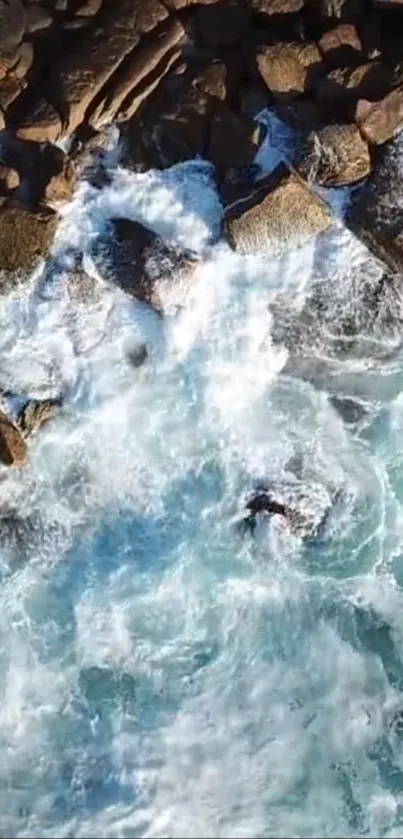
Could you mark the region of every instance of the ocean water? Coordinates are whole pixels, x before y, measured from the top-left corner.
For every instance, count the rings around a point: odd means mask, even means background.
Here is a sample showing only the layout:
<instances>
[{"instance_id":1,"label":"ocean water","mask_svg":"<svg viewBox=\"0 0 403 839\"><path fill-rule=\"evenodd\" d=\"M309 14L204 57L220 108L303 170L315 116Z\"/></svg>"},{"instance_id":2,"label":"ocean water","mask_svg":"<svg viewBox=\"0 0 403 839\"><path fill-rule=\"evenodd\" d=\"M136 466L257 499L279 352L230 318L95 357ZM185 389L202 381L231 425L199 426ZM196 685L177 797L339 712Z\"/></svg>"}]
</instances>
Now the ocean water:
<instances>
[{"instance_id":1,"label":"ocean water","mask_svg":"<svg viewBox=\"0 0 403 839\"><path fill-rule=\"evenodd\" d=\"M338 196L333 229L301 249L239 258L220 238L222 211L208 164L193 162L139 176L117 167L111 184L99 192L83 182L64 213L54 246L54 263L0 302L0 385L15 392L6 409L18 409L18 395L64 396L61 414L32 440L28 466L0 474L0 835L22 837L318 837L403 835L403 396L400 293L393 285L374 314L373 296L382 270L342 224ZM198 252L201 259L192 288L169 296L164 320L104 282L92 258L93 241L114 214L144 221L164 237ZM240 527L246 499L262 483L295 502L310 525L306 532L293 532L279 516L260 520L253 536ZM94 285L91 303L68 294L74 250L82 250ZM145 343L148 355L141 367L131 365L129 355Z\"/></svg>"}]
</instances>

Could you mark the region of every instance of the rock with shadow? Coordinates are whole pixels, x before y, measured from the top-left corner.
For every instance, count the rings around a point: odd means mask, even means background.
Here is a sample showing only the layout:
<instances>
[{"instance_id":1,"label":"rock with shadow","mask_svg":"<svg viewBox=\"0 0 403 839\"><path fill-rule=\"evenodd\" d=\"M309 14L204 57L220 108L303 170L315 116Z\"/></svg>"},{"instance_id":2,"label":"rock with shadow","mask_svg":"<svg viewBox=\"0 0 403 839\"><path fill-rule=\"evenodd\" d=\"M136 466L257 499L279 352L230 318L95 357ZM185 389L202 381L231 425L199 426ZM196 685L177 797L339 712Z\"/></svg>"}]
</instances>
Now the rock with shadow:
<instances>
[{"instance_id":1,"label":"rock with shadow","mask_svg":"<svg viewBox=\"0 0 403 839\"><path fill-rule=\"evenodd\" d=\"M92 256L103 279L116 284L127 293L139 300L148 303L157 311L162 313L164 309L164 301L171 291L179 292L179 299L185 296L188 285L192 280L198 261L192 253L183 251L173 245L169 245L157 234L138 222L125 218L112 218L109 223L105 232L93 243Z\"/></svg>"}]
</instances>

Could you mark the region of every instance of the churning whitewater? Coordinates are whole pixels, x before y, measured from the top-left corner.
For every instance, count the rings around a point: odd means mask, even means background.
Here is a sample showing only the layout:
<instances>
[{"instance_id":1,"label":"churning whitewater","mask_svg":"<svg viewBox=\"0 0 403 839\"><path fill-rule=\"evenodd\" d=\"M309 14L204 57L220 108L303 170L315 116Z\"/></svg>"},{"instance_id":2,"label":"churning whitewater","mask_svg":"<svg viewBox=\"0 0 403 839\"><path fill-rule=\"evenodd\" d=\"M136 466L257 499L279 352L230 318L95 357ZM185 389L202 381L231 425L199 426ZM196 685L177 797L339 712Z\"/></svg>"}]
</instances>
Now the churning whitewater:
<instances>
[{"instance_id":1,"label":"churning whitewater","mask_svg":"<svg viewBox=\"0 0 403 839\"><path fill-rule=\"evenodd\" d=\"M339 221L319 240L292 252L249 258L237 256L220 238L222 212L209 165L194 160L162 172L134 174L117 167L111 184L99 190L83 182L59 225L52 264L0 304L0 386L16 394L64 398L61 414L34 439L28 467L3 472L0 484L1 509L18 515L18 528L1 531L0 642L0 834L22 837L233 837L402 836L403 824L403 495L402 302L393 289L376 318L367 303L381 269ZM110 217L134 218L202 257L191 291L167 301L165 319L105 282L91 255L93 242ZM261 518L253 534L241 527L247 497L264 484L294 500L307 521L307 532L294 532L280 516ZM86 271L93 279L89 301L68 292L74 250L83 250ZM143 356L148 355L140 367L130 362L136 352ZM10 398L7 411L18 410L17 399Z\"/></svg>"}]
</instances>

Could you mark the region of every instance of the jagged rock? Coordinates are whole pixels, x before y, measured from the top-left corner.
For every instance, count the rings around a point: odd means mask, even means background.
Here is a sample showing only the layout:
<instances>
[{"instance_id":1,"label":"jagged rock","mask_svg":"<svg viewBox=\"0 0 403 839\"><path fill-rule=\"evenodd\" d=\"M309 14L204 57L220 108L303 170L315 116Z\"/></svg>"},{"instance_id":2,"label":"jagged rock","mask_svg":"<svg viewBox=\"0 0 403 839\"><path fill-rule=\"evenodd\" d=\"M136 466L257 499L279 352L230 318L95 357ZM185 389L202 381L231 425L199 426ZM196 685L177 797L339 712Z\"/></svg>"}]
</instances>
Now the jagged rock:
<instances>
[{"instance_id":1,"label":"jagged rock","mask_svg":"<svg viewBox=\"0 0 403 839\"><path fill-rule=\"evenodd\" d=\"M20 120L17 131L17 135L20 139L41 142L55 142L62 132L61 118L52 105L45 98L41 97L32 102L25 112L23 118Z\"/></svg>"},{"instance_id":2,"label":"jagged rock","mask_svg":"<svg viewBox=\"0 0 403 839\"><path fill-rule=\"evenodd\" d=\"M121 63L138 44L141 37L151 31L168 16L167 9L157 0L122 0L114 3L104 24L90 31L81 44L81 49L72 52L55 68L62 96L62 105L65 111L64 130L69 133L75 130L84 119L88 108Z\"/></svg>"},{"instance_id":3,"label":"jagged rock","mask_svg":"<svg viewBox=\"0 0 403 839\"><path fill-rule=\"evenodd\" d=\"M150 113L150 120L142 133L142 147L141 156L143 161L147 159L147 166L163 168L204 153L208 142L211 116L215 100L196 88L190 87L180 96L174 95L168 99L158 108L157 112ZM138 141L138 130L134 127L134 142Z\"/></svg>"},{"instance_id":4,"label":"jagged rock","mask_svg":"<svg viewBox=\"0 0 403 839\"><path fill-rule=\"evenodd\" d=\"M353 68L349 67L339 68L332 71L325 77L318 80L315 86L314 93L319 102L337 103L342 102L357 102L359 98L364 98L374 100L384 95L390 89L392 78L391 71L380 62L370 62Z\"/></svg>"},{"instance_id":5,"label":"jagged rock","mask_svg":"<svg viewBox=\"0 0 403 839\"><path fill-rule=\"evenodd\" d=\"M371 159L368 145L362 137L355 124L334 124L323 128L316 132L312 132L309 136L303 152L303 158L298 167L299 172L310 182L314 182L324 186L342 186L355 183L368 175L371 171Z\"/></svg>"},{"instance_id":6,"label":"jagged rock","mask_svg":"<svg viewBox=\"0 0 403 839\"><path fill-rule=\"evenodd\" d=\"M103 0L85 0L79 7L78 11L80 16L91 17L95 16L100 10L103 4Z\"/></svg>"},{"instance_id":7,"label":"jagged rock","mask_svg":"<svg viewBox=\"0 0 403 839\"><path fill-rule=\"evenodd\" d=\"M246 117L237 116L224 105L214 108L211 122L210 137L208 152L208 157L219 170L240 167L247 167L252 163L263 138L264 130L262 125Z\"/></svg>"},{"instance_id":8,"label":"jagged rock","mask_svg":"<svg viewBox=\"0 0 403 839\"><path fill-rule=\"evenodd\" d=\"M41 5L32 3L27 6L26 13L26 24L25 28L27 33L33 33L48 28L52 23L53 19L51 14Z\"/></svg>"},{"instance_id":9,"label":"jagged rock","mask_svg":"<svg viewBox=\"0 0 403 839\"><path fill-rule=\"evenodd\" d=\"M20 177L18 172L14 169L4 165L0 164L0 180L2 188L7 192L11 191L17 188L20 184Z\"/></svg>"},{"instance_id":10,"label":"jagged rock","mask_svg":"<svg viewBox=\"0 0 403 839\"><path fill-rule=\"evenodd\" d=\"M261 14L271 16L292 14L300 11L304 6L305 0L248 0L248 4L252 10Z\"/></svg>"},{"instance_id":11,"label":"jagged rock","mask_svg":"<svg viewBox=\"0 0 403 839\"><path fill-rule=\"evenodd\" d=\"M28 401L22 408L17 417L16 424L24 437L28 436L35 432L48 423L56 416L62 404L60 399L49 399L44 401L32 400Z\"/></svg>"},{"instance_id":12,"label":"jagged rock","mask_svg":"<svg viewBox=\"0 0 403 839\"><path fill-rule=\"evenodd\" d=\"M280 250L298 245L328 228L332 222L329 209L325 202L309 189L307 185L299 175L284 164L280 164L269 177L265 179L262 185L252 191L243 199L237 201L227 209L225 216L225 230L231 246L240 253L252 255L272 249Z\"/></svg>"},{"instance_id":13,"label":"jagged rock","mask_svg":"<svg viewBox=\"0 0 403 839\"><path fill-rule=\"evenodd\" d=\"M54 236L58 220L56 214L46 210L30 211L25 205L12 199L4 199L0 205L0 274L10 279L14 274L16 280L20 274L29 275L42 259L47 255Z\"/></svg>"},{"instance_id":14,"label":"jagged rock","mask_svg":"<svg viewBox=\"0 0 403 839\"><path fill-rule=\"evenodd\" d=\"M181 288L184 283L188 283L194 272L196 262L190 253L185 253L174 247L170 247L155 233L137 222L122 218L115 218L110 221L109 228L105 235L94 241L92 255L102 277L118 285L125 291L137 299L148 303L158 311L163 311L163 300L160 293L163 285L168 292L173 286Z\"/></svg>"},{"instance_id":15,"label":"jagged rock","mask_svg":"<svg viewBox=\"0 0 403 839\"><path fill-rule=\"evenodd\" d=\"M357 104L355 115L356 120L361 132L368 142L377 145L382 144L393 138L403 127L403 84L378 101L368 101L364 99L360 99Z\"/></svg>"},{"instance_id":16,"label":"jagged rock","mask_svg":"<svg viewBox=\"0 0 403 839\"><path fill-rule=\"evenodd\" d=\"M387 264L392 271L403 274L403 196L401 176L403 157L401 139L399 138L377 151L373 174L361 190L352 196L352 201L346 217L346 223L377 257Z\"/></svg>"},{"instance_id":17,"label":"jagged rock","mask_svg":"<svg viewBox=\"0 0 403 839\"><path fill-rule=\"evenodd\" d=\"M222 0L212 5L200 5L197 9L195 17L195 23L199 36L204 43L213 46L238 42L248 28L250 17L250 11L244 0Z\"/></svg>"},{"instance_id":18,"label":"jagged rock","mask_svg":"<svg viewBox=\"0 0 403 839\"><path fill-rule=\"evenodd\" d=\"M170 67L161 63L163 58L173 50L180 40L184 38L185 30L179 20L170 20L160 27L158 39L150 41L137 47L126 62L124 71L119 75L107 96L100 101L90 118L90 123L94 128L99 129L105 124L110 124L119 112L121 107L129 96L132 104L131 117L135 112L132 99L136 99L139 108L145 96L147 78L151 79L154 89ZM138 89L138 94L136 97L136 89Z\"/></svg>"},{"instance_id":19,"label":"jagged rock","mask_svg":"<svg viewBox=\"0 0 403 839\"><path fill-rule=\"evenodd\" d=\"M320 49L323 54L326 61L331 67L346 66L359 63L362 58L362 45L356 27L351 24L340 24L340 25L326 32L321 38L318 43Z\"/></svg>"},{"instance_id":20,"label":"jagged rock","mask_svg":"<svg viewBox=\"0 0 403 839\"><path fill-rule=\"evenodd\" d=\"M0 460L5 466L20 465L26 461L27 455L27 446L18 427L0 410Z\"/></svg>"},{"instance_id":21,"label":"jagged rock","mask_svg":"<svg viewBox=\"0 0 403 839\"><path fill-rule=\"evenodd\" d=\"M274 97L280 99L292 99L311 89L313 82L322 66L322 59L318 47L312 41L303 43L280 43L262 48L256 59L258 70L263 80Z\"/></svg>"},{"instance_id":22,"label":"jagged rock","mask_svg":"<svg viewBox=\"0 0 403 839\"><path fill-rule=\"evenodd\" d=\"M21 43L25 34L26 18L26 11L20 0L1 0L0 5L0 56L3 58L14 54L15 50Z\"/></svg>"}]
</instances>

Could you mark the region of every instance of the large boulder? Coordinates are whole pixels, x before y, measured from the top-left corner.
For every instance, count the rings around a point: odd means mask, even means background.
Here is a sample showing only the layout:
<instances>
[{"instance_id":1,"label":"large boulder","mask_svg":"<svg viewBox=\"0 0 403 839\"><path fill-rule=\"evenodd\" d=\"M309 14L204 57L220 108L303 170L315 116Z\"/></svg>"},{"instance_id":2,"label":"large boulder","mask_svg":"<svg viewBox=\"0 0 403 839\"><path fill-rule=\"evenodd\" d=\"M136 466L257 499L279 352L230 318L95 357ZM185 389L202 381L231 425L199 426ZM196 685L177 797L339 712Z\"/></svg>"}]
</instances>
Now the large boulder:
<instances>
[{"instance_id":1,"label":"large boulder","mask_svg":"<svg viewBox=\"0 0 403 839\"><path fill-rule=\"evenodd\" d=\"M362 59L362 46L361 41L355 26L351 24L340 24L334 28L325 32L322 36L318 43L320 49L323 54L327 64L331 67L346 66L353 64L358 64Z\"/></svg>"},{"instance_id":2,"label":"large boulder","mask_svg":"<svg viewBox=\"0 0 403 839\"><path fill-rule=\"evenodd\" d=\"M117 0L108 12L102 25L89 29L88 34L81 40L80 50L73 50L53 68L60 96L59 110L64 113L64 132L72 133L84 119L90 109L91 104L119 66L139 43L142 36L150 32L169 15L165 6L157 0Z\"/></svg>"},{"instance_id":3,"label":"large boulder","mask_svg":"<svg viewBox=\"0 0 403 839\"><path fill-rule=\"evenodd\" d=\"M27 445L19 429L7 416L3 411L0 411L0 462L6 466L21 465L26 461L27 453Z\"/></svg>"},{"instance_id":4,"label":"large boulder","mask_svg":"<svg viewBox=\"0 0 403 839\"><path fill-rule=\"evenodd\" d=\"M403 84L382 99L375 101L369 101L364 99L360 99L357 104L355 114L356 121L364 137L372 144L379 145L391 140L403 127Z\"/></svg>"},{"instance_id":5,"label":"large boulder","mask_svg":"<svg viewBox=\"0 0 403 839\"><path fill-rule=\"evenodd\" d=\"M331 225L332 220L329 208L321 198L311 191L306 183L296 172L291 170L284 164L280 164L264 182L243 198L228 207L225 217L225 230L230 244L239 253L252 255L269 250L279 250L300 245L310 238L326 230Z\"/></svg>"},{"instance_id":6,"label":"large boulder","mask_svg":"<svg viewBox=\"0 0 403 839\"><path fill-rule=\"evenodd\" d=\"M6 59L13 56L17 47L21 44L25 33L26 21L26 11L21 0L1 0L0 5L0 57Z\"/></svg>"},{"instance_id":7,"label":"large boulder","mask_svg":"<svg viewBox=\"0 0 403 839\"><path fill-rule=\"evenodd\" d=\"M316 44L312 42L302 43L279 43L262 47L256 58L257 67L262 78L272 95L279 100L289 100L299 96L310 90L322 67L322 57Z\"/></svg>"},{"instance_id":8,"label":"large boulder","mask_svg":"<svg viewBox=\"0 0 403 839\"><path fill-rule=\"evenodd\" d=\"M131 54L126 62L124 70L111 83L105 95L100 101L91 115L90 122L94 128L98 129L114 120L123 106L127 103L125 116L130 112L131 118L135 113L149 94L150 88L155 89L172 65L164 59L169 56L180 41L184 39L185 31L180 21L175 19L162 24L159 30L158 38L140 44Z\"/></svg>"},{"instance_id":9,"label":"large boulder","mask_svg":"<svg viewBox=\"0 0 403 839\"><path fill-rule=\"evenodd\" d=\"M377 257L387 264L392 271L403 273L403 194L401 176L401 171L403 160L403 149L402 142L400 137L377 152L373 174L361 190L354 195L346 219L346 223Z\"/></svg>"},{"instance_id":10,"label":"large boulder","mask_svg":"<svg viewBox=\"0 0 403 839\"><path fill-rule=\"evenodd\" d=\"M149 304L160 313L164 307L164 301L174 289L181 287L191 279L197 263L191 253L185 253L174 246L167 245L161 237L138 222L123 218L112 218L109 223L107 231L93 243L92 255L101 276L108 281L115 283L133 297Z\"/></svg>"},{"instance_id":11,"label":"large boulder","mask_svg":"<svg viewBox=\"0 0 403 839\"><path fill-rule=\"evenodd\" d=\"M261 124L244 116L239 116L224 105L218 105L214 110L212 115L208 151L208 157L215 165L219 172L229 168L248 167L253 161L263 138L264 129Z\"/></svg>"},{"instance_id":12,"label":"large boulder","mask_svg":"<svg viewBox=\"0 0 403 839\"><path fill-rule=\"evenodd\" d=\"M323 186L343 186L355 183L368 176L371 171L371 159L368 145L354 124L333 124L311 133L308 138L303 150L301 162L298 167L299 172L310 182L317 183Z\"/></svg>"},{"instance_id":13,"label":"large boulder","mask_svg":"<svg viewBox=\"0 0 403 839\"><path fill-rule=\"evenodd\" d=\"M47 209L31 210L23 204L12 199L2 199L0 205L0 276L3 280L17 279L22 275L28 276L48 254L58 222L58 218L56 214Z\"/></svg>"}]
</instances>

